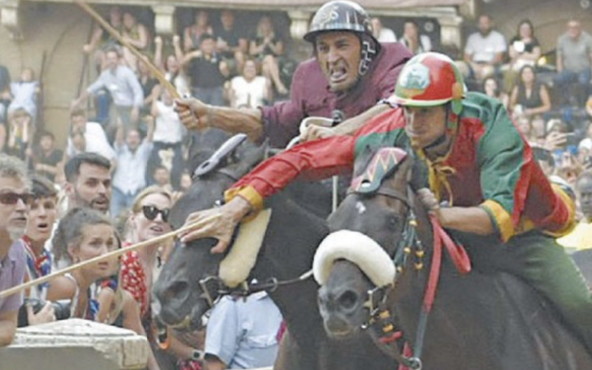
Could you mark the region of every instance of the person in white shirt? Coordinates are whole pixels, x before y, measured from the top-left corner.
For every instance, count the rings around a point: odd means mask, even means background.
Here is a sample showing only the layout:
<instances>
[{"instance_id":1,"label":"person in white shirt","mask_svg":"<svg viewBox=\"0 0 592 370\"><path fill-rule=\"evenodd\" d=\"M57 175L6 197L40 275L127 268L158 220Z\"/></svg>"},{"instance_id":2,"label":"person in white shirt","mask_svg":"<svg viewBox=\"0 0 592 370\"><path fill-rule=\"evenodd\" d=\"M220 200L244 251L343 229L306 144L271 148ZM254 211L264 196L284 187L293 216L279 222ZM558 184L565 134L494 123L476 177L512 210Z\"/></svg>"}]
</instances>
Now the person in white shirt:
<instances>
[{"instance_id":1,"label":"person in white shirt","mask_svg":"<svg viewBox=\"0 0 592 370\"><path fill-rule=\"evenodd\" d=\"M420 34L419 30L419 26L415 20L411 19L407 19L404 23L404 31L403 35L399 41L409 49L413 54L417 54L425 52L431 51L432 47L431 41L428 35Z\"/></svg>"},{"instance_id":2,"label":"person in white shirt","mask_svg":"<svg viewBox=\"0 0 592 370\"><path fill-rule=\"evenodd\" d=\"M179 188L179 183L184 167L184 162L182 152L182 139L186 132L185 128L181 122L175 108L173 99L168 91L164 90L159 86L155 94L161 98L154 101L152 106L151 113L155 120L155 126L153 140L153 148L150 157L147 172L147 180L149 184L153 184L152 174L157 167L161 165L165 167L170 171L172 184L175 190Z\"/></svg>"},{"instance_id":3,"label":"person in white shirt","mask_svg":"<svg viewBox=\"0 0 592 370\"><path fill-rule=\"evenodd\" d=\"M257 68L254 60L247 60L244 64L242 75L234 77L231 81L229 91L230 104L232 108L257 108L264 105L270 101L271 82L265 77L257 75Z\"/></svg>"},{"instance_id":4,"label":"person in white shirt","mask_svg":"<svg viewBox=\"0 0 592 370\"><path fill-rule=\"evenodd\" d=\"M143 104L144 98L143 91L138 79L132 70L126 66L120 64L120 55L117 49L110 49L106 51L106 61L107 65L96 80L72 103L73 108L79 107L82 102L86 101L89 95L93 95L104 89L108 90L113 101L115 115L110 117L110 122L113 127L120 121L123 123L125 128L137 128L139 117L139 111Z\"/></svg>"},{"instance_id":5,"label":"person in white shirt","mask_svg":"<svg viewBox=\"0 0 592 370\"><path fill-rule=\"evenodd\" d=\"M71 158L83 152L98 154L106 158L114 165L116 155L108 140L105 132L103 128L99 123L87 121L86 113L82 110L74 110L70 115L71 120L70 137L68 138L65 159ZM76 139L83 138L83 143L78 145Z\"/></svg>"},{"instance_id":6,"label":"person in white shirt","mask_svg":"<svg viewBox=\"0 0 592 370\"><path fill-rule=\"evenodd\" d=\"M153 145L154 123L151 119L148 123L148 130L145 138L142 141L140 132L136 129L129 129L126 134L121 124L118 127L114 144L117 157L117 166L113 176L110 212L112 218L117 218L122 211L129 210L133 204L135 198L146 186L146 169Z\"/></svg>"},{"instance_id":7,"label":"person in white shirt","mask_svg":"<svg viewBox=\"0 0 592 370\"><path fill-rule=\"evenodd\" d=\"M377 17L373 17L371 21L373 31L372 32L374 36L378 41L382 43L387 42L396 42L397 38L393 30L389 28L383 26L381 20Z\"/></svg>"},{"instance_id":8,"label":"person in white shirt","mask_svg":"<svg viewBox=\"0 0 592 370\"><path fill-rule=\"evenodd\" d=\"M485 78L493 74L498 66L502 63L507 47L506 41L503 35L493 29L494 24L492 18L488 15L484 14L479 17L478 22L479 31L470 35L467 41L464 58L465 62L468 63L474 77L480 82Z\"/></svg>"}]
</instances>

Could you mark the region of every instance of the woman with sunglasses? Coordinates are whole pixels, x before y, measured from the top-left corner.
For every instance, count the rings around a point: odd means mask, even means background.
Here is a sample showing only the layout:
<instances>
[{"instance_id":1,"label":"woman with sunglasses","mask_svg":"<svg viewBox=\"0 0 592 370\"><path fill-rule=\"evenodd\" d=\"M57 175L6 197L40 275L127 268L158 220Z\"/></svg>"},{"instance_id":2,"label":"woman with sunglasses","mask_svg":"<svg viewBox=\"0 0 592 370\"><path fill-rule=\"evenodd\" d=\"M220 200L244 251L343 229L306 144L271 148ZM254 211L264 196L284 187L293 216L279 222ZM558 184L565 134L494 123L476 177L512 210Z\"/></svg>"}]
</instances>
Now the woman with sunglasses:
<instances>
[{"instance_id":1,"label":"woman with sunglasses","mask_svg":"<svg viewBox=\"0 0 592 370\"><path fill-rule=\"evenodd\" d=\"M142 191L136 198L127 221L126 234L124 246L135 244L157 237L171 230L168 221L169 212L172 205L172 195L163 188L156 186L150 186ZM158 264L159 250L165 246L156 244L136 251L130 251L122 257L122 287L129 291L140 305L141 315L144 321L149 318L150 293L153 279L153 273Z\"/></svg>"}]
</instances>

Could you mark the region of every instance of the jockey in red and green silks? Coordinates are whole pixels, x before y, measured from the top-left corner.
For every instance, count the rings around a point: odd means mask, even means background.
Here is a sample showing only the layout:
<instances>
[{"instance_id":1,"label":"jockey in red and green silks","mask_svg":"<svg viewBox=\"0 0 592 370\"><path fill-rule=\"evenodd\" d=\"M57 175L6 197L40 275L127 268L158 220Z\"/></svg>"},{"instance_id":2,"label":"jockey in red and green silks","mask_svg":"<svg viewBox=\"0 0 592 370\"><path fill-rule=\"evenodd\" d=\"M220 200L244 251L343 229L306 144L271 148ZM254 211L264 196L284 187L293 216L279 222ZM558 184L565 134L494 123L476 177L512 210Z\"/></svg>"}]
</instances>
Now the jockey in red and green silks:
<instances>
[{"instance_id":1,"label":"jockey in red and green silks","mask_svg":"<svg viewBox=\"0 0 592 370\"><path fill-rule=\"evenodd\" d=\"M351 173L355 158L370 150L392 146L406 148L425 164L428 174L426 185L430 190L421 190L420 198L445 228L466 246L476 269L505 271L521 278L550 300L592 353L592 297L582 276L555 238L570 231L574 224L574 202L561 188L551 185L533 157L531 149L511 122L506 111L500 102L479 93L465 93L462 78L453 61L439 53L424 53L412 58L401 71L392 101L401 106L373 118L353 136L336 136L299 145L264 162L236 183L226 194L228 202L220 211L224 215L242 215L261 209L265 198L282 189L296 178L319 179L342 173Z\"/></svg>"}]
</instances>

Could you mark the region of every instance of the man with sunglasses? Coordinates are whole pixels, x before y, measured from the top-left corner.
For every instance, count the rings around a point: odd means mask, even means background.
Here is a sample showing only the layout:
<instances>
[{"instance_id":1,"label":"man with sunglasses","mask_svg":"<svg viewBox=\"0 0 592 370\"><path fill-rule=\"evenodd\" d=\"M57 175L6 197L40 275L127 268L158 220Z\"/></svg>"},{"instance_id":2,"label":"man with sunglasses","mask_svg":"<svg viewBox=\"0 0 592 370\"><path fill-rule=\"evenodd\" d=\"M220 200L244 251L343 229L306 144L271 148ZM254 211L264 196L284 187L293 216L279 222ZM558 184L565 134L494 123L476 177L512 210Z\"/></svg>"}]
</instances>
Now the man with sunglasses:
<instances>
[{"instance_id":1,"label":"man with sunglasses","mask_svg":"<svg viewBox=\"0 0 592 370\"><path fill-rule=\"evenodd\" d=\"M32 200L32 196L29 192L29 184L24 163L14 157L0 154L0 291L6 290L23 282L26 265L26 259L24 249L18 240L24 233L27 221L28 208ZM22 294L18 293L7 297L0 298L0 347L8 345L13 341L16 330L18 310L23 301Z\"/></svg>"},{"instance_id":2,"label":"man with sunglasses","mask_svg":"<svg viewBox=\"0 0 592 370\"><path fill-rule=\"evenodd\" d=\"M66 180L65 190L68 197L68 208L83 207L91 208L103 213L107 213L109 209L111 197L111 164L108 159L100 155L93 153L81 153L68 160L64 169Z\"/></svg>"}]
</instances>

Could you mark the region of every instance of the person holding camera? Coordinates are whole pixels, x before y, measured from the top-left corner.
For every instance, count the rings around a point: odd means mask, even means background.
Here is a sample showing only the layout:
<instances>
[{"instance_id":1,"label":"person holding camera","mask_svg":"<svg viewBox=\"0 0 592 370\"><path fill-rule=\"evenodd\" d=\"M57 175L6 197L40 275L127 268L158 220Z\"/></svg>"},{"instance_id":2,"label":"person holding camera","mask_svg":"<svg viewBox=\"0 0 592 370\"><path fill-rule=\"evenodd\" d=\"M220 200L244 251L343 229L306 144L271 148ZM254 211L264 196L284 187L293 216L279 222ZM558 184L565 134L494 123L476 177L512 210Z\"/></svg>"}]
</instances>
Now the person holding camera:
<instances>
[{"instance_id":1,"label":"person holding camera","mask_svg":"<svg viewBox=\"0 0 592 370\"><path fill-rule=\"evenodd\" d=\"M28 208L32 198L29 193L29 184L24 163L18 159L4 154L0 154L0 292L22 284L25 272L26 259L20 239L26 229ZM0 298L0 347L6 346L12 343L15 335L17 324L18 309L22 304L22 294L16 293L9 296Z\"/></svg>"},{"instance_id":2,"label":"person holding camera","mask_svg":"<svg viewBox=\"0 0 592 370\"><path fill-rule=\"evenodd\" d=\"M27 262L25 280L33 280L50 274L52 269L52 255L45 247L45 243L50 239L57 215L57 192L52 182L42 176L34 175L32 179L32 192L33 200L30 210L25 235L21 238L24 248ZM50 301L45 301L48 283L36 285L25 293L27 297L19 312L18 327L55 321L56 317L53 306Z\"/></svg>"}]
</instances>

